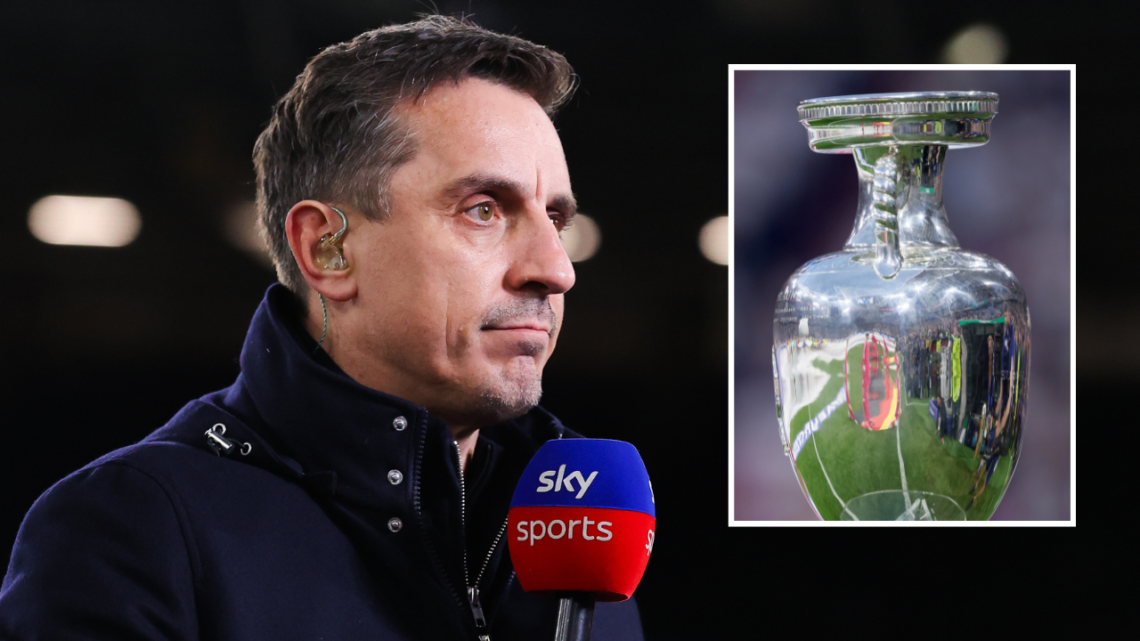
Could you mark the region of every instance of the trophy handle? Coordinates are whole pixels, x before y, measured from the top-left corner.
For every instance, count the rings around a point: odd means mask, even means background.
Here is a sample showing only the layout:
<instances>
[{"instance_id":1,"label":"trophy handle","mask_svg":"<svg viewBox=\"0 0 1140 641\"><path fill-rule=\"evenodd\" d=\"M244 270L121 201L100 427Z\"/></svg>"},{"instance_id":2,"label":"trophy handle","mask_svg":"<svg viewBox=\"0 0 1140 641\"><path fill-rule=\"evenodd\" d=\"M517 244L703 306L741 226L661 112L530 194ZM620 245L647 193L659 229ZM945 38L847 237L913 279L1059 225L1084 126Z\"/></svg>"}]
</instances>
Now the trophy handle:
<instances>
[{"instance_id":1,"label":"trophy handle","mask_svg":"<svg viewBox=\"0 0 1140 641\"><path fill-rule=\"evenodd\" d=\"M891 147L888 153L879 158L874 166L873 189L873 200L876 243L874 270L883 279L893 278L901 270L902 260L899 245L898 211L907 192L904 184L905 170L897 147Z\"/></svg>"}]
</instances>

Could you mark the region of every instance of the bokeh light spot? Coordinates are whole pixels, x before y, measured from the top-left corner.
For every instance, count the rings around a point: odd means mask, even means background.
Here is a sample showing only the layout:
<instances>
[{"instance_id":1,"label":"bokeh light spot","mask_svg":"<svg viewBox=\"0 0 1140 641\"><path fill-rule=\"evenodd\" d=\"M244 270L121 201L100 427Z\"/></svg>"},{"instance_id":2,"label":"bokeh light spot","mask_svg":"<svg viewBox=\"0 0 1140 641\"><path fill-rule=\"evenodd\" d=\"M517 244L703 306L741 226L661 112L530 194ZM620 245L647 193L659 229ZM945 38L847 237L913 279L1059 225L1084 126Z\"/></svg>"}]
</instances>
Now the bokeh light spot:
<instances>
[{"instance_id":1,"label":"bokeh light spot","mask_svg":"<svg viewBox=\"0 0 1140 641\"><path fill-rule=\"evenodd\" d=\"M560 235L564 247L571 262L583 262L596 254L600 246L601 236L599 227L593 219L580 213L574 217L571 225L563 230Z\"/></svg>"},{"instance_id":2,"label":"bokeh light spot","mask_svg":"<svg viewBox=\"0 0 1140 641\"><path fill-rule=\"evenodd\" d=\"M137 237L141 228L141 218L136 207L128 201L115 198L51 195L41 199L34 204L29 212L28 225L33 236L45 243L59 245L118 247L127 245Z\"/></svg>"},{"instance_id":3,"label":"bokeh light spot","mask_svg":"<svg viewBox=\"0 0 1140 641\"><path fill-rule=\"evenodd\" d=\"M948 42L943 53L944 62L952 64L998 64L1004 62L1008 53L1008 44L1006 38L1002 32L994 26L986 24L975 24L958 31Z\"/></svg>"},{"instance_id":4,"label":"bokeh light spot","mask_svg":"<svg viewBox=\"0 0 1140 641\"><path fill-rule=\"evenodd\" d=\"M729 220L727 216L719 216L710 220L702 227L699 237L699 246L704 257L715 264L728 265L728 240Z\"/></svg>"}]
</instances>

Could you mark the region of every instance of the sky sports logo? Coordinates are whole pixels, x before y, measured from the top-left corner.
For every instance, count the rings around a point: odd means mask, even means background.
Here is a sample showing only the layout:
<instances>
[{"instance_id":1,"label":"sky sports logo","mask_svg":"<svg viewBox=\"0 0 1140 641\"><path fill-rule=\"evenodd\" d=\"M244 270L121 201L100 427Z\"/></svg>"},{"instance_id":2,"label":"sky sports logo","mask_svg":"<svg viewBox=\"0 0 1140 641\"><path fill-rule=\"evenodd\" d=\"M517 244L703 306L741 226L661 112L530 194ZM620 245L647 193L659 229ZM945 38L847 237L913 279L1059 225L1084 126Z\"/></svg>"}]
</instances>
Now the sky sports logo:
<instances>
[{"instance_id":1,"label":"sky sports logo","mask_svg":"<svg viewBox=\"0 0 1140 641\"><path fill-rule=\"evenodd\" d=\"M579 532L579 538L584 540L609 541L613 538L613 533L609 528L613 528L613 523L609 521L595 521L584 515L582 519L576 519L565 521L558 519L547 522L540 520L527 521L523 520L517 522L516 529L519 534L516 540L526 542L532 547L536 541L546 538L557 540L564 538L573 539L576 526L580 525ZM652 553L655 536L654 530L650 529L647 533L645 548L647 557ZM591 525L595 525L595 534L591 535L589 530ZM557 533L554 532L557 525Z\"/></svg>"},{"instance_id":2,"label":"sky sports logo","mask_svg":"<svg viewBox=\"0 0 1140 641\"><path fill-rule=\"evenodd\" d=\"M584 518L565 521L558 519L552 520L548 523L541 520L521 521L517 523L516 528L520 535L516 540L521 541L529 541L529 545L533 546L535 541L547 538L558 540L563 538L574 539L574 530L577 525L581 525L579 538L586 540L608 541L613 538L612 531L608 529L614 524L609 521L598 521L592 520L587 516L582 516ZM589 529L591 525L595 525L595 534L590 534ZM555 525L559 529L555 534ZM541 531L537 528L541 527Z\"/></svg>"},{"instance_id":3,"label":"sky sports logo","mask_svg":"<svg viewBox=\"0 0 1140 641\"><path fill-rule=\"evenodd\" d=\"M598 472L593 470L588 477L584 477L580 471L575 471L565 476L566 464L561 464L557 470L548 470L539 475L540 484L535 491L539 493L552 492L560 492L563 488L568 492L574 493L573 481L577 480L578 490L575 499L581 499L585 494L597 476ZM552 481L550 477L557 474L557 478Z\"/></svg>"},{"instance_id":4,"label":"sky sports logo","mask_svg":"<svg viewBox=\"0 0 1140 641\"><path fill-rule=\"evenodd\" d=\"M647 472L635 448L631 444L614 440L573 438L549 440L540 447L520 477L511 505L505 537L519 582L527 592L592 592L599 601L623 600L632 594L654 549L656 525L654 499Z\"/></svg>"}]
</instances>

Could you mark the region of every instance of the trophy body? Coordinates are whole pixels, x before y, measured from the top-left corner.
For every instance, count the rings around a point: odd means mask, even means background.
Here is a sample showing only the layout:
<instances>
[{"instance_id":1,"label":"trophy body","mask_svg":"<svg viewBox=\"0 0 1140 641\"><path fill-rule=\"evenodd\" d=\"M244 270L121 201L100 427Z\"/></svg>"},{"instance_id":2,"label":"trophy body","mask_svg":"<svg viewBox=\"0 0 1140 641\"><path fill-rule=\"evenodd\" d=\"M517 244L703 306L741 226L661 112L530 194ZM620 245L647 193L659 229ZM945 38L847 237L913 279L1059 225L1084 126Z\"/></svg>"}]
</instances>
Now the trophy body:
<instances>
[{"instance_id":1,"label":"trophy body","mask_svg":"<svg viewBox=\"0 0 1140 641\"><path fill-rule=\"evenodd\" d=\"M1030 319L1024 293L1014 274L994 258L959 248L942 204L942 176L947 150L986 143L997 104L997 94L974 92L936 93L851 96L804 101L798 108L814 151L853 154L859 176L860 200L854 229L843 250L808 261L789 278L776 301L773 355L780 436L803 491L820 518L831 520L984 520L992 516L1016 468L1027 405Z\"/></svg>"}]
</instances>

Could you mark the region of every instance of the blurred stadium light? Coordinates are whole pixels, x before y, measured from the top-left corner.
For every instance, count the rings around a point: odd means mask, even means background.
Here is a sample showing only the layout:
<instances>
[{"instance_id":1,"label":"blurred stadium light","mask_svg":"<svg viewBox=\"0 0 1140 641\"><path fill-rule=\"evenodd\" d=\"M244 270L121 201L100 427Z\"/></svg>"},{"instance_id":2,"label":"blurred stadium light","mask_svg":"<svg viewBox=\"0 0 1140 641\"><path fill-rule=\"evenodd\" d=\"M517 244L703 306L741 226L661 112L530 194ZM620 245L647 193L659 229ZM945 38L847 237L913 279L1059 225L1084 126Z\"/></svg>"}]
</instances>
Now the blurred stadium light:
<instances>
[{"instance_id":1,"label":"blurred stadium light","mask_svg":"<svg viewBox=\"0 0 1140 641\"><path fill-rule=\"evenodd\" d=\"M987 24L975 24L964 28L951 37L947 44L943 53L943 62L951 64L998 64L1005 61L1008 53L1008 44L1005 36L998 28Z\"/></svg>"},{"instance_id":2,"label":"blurred stadium light","mask_svg":"<svg viewBox=\"0 0 1140 641\"><path fill-rule=\"evenodd\" d=\"M29 211L28 224L31 233L39 240L47 244L117 247L125 246L137 237L141 228L141 219L137 208L128 201L116 198L51 195L38 200Z\"/></svg>"},{"instance_id":3,"label":"blurred stadium light","mask_svg":"<svg viewBox=\"0 0 1140 641\"><path fill-rule=\"evenodd\" d=\"M601 237L600 230L594 219L580 213L574 217L572 224L561 232L561 239L564 247L572 262L581 262L587 260L596 254L600 245Z\"/></svg>"},{"instance_id":4,"label":"blurred stadium light","mask_svg":"<svg viewBox=\"0 0 1140 641\"><path fill-rule=\"evenodd\" d=\"M260 234L257 225L257 210L255 202L242 200L234 204L222 219L222 232L226 239L231 245L255 258L259 263L272 268L272 263L265 240Z\"/></svg>"},{"instance_id":5,"label":"blurred stadium light","mask_svg":"<svg viewBox=\"0 0 1140 641\"><path fill-rule=\"evenodd\" d=\"M728 265L728 236L729 220L727 216L719 216L710 220L702 227L699 237L699 243L701 251L705 258L714 263L720 265Z\"/></svg>"}]
</instances>

